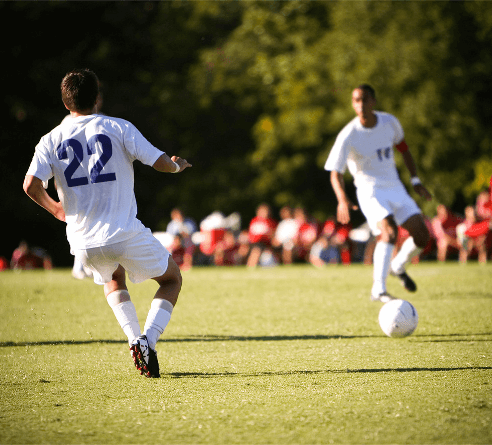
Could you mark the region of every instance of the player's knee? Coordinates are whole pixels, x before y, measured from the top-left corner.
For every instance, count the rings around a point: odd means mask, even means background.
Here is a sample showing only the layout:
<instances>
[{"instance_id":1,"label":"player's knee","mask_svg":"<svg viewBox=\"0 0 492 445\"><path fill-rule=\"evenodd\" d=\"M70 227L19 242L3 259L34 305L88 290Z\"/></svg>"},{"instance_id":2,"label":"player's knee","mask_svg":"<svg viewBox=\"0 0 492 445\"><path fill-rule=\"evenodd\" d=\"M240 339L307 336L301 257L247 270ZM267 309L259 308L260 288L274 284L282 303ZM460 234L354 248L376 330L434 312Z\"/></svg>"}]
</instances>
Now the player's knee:
<instances>
[{"instance_id":1,"label":"player's knee","mask_svg":"<svg viewBox=\"0 0 492 445\"><path fill-rule=\"evenodd\" d=\"M181 289L182 283L182 275L178 265L176 264L174 260L170 256L168 267L169 277L168 275L168 280L172 281L175 285L177 285L179 289Z\"/></svg>"},{"instance_id":2,"label":"player's knee","mask_svg":"<svg viewBox=\"0 0 492 445\"><path fill-rule=\"evenodd\" d=\"M398 228L392 217L388 217L380 222L378 226L381 232L379 240L387 243L394 244L396 243L398 234Z\"/></svg>"},{"instance_id":3,"label":"player's knee","mask_svg":"<svg viewBox=\"0 0 492 445\"><path fill-rule=\"evenodd\" d=\"M397 240L397 237L398 233L397 228L392 225L387 225L382 231L381 236L381 240L384 242L391 244L395 244Z\"/></svg>"}]
</instances>

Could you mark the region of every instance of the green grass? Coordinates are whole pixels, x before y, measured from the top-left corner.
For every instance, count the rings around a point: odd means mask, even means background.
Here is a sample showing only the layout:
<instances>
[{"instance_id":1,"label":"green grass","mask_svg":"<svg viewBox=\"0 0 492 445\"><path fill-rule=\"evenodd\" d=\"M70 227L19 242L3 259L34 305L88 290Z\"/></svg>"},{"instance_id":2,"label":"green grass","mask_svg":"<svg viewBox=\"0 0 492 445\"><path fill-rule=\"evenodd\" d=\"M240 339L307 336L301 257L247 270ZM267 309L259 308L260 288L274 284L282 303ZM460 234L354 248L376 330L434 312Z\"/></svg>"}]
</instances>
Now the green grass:
<instances>
[{"instance_id":1,"label":"green grass","mask_svg":"<svg viewBox=\"0 0 492 445\"><path fill-rule=\"evenodd\" d=\"M170 324L157 346L161 367L161 379L146 379L138 374L132 363L125 338L103 296L102 288L89 281L72 280L68 269L45 272L1 272L0 377L0 443L94 443L239 444L423 444L492 444L492 266L422 263L410 269L420 288L415 295L406 294L394 278L389 277L389 291L412 302L420 314L419 326L413 335L402 340L385 337L376 321L381 304L369 302L372 268L361 265L331 267L321 270L306 266L248 270L244 268L196 268L183 274L185 283ZM142 324L155 289L154 282L129 287Z\"/></svg>"}]
</instances>

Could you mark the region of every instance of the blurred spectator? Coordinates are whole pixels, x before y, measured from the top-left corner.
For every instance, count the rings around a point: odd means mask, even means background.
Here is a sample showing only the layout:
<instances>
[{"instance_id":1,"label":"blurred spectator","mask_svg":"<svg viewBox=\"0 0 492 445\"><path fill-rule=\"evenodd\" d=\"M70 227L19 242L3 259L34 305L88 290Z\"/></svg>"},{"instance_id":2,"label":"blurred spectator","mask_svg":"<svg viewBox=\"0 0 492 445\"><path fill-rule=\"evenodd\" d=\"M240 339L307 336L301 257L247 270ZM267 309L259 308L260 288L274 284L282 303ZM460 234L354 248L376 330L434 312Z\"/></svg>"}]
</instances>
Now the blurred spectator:
<instances>
[{"instance_id":1,"label":"blurred spectator","mask_svg":"<svg viewBox=\"0 0 492 445\"><path fill-rule=\"evenodd\" d=\"M476 216L478 220L487 220L492 219L492 198L490 192L484 191L478 195L475 208L476 210Z\"/></svg>"},{"instance_id":2,"label":"blurred spectator","mask_svg":"<svg viewBox=\"0 0 492 445\"><path fill-rule=\"evenodd\" d=\"M0 257L0 271L3 271L8 269L9 268L9 264L7 259L5 257L1 256Z\"/></svg>"},{"instance_id":3,"label":"blurred spectator","mask_svg":"<svg viewBox=\"0 0 492 445\"><path fill-rule=\"evenodd\" d=\"M191 240L190 235L185 232L175 235L172 243L170 247L170 252L174 260L181 270L185 271L191 269L193 262L193 258L194 246Z\"/></svg>"},{"instance_id":4,"label":"blurred spectator","mask_svg":"<svg viewBox=\"0 0 492 445\"><path fill-rule=\"evenodd\" d=\"M171 212L171 220L167 226L166 231L172 235L176 235L180 234L184 232L190 235L197 231L197 226L194 220L188 217L185 217L182 211L178 208L174 208Z\"/></svg>"},{"instance_id":5,"label":"blurred spectator","mask_svg":"<svg viewBox=\"0 0 492 445\"><path fill-rule=\"evenodd\" d=\"M492 225L492 178L491 176L489 192L482 192L477 199L476 209L477 215L480 213L484 219L473 224L465 230L465 236L480 244L484 238L486 253L478 260L482 259L486 263L488 252L492 245L492 231L491 233Z\"/></svg>"},{"instance_id":6,"label":"blurred spectator","mask_svg":"<svg viewBox=\"0 0 492 445\"><path fill-rule=\"evenodd\" d=\"M14 250L11 261L11 268L15 270L28 270L42 268L46 270L50 270L53 268L51 259L47 252L44 249L37 247L30 248L26 241L21 241L18 247Z\"/></svg>"},{"instance_id":7,"label":"blurred spectator","mask_svg":"<svg viewBox=\"0 0 492 445\"><path fill-rule=\"evenodd\" d=\"M247 230L244 230L239 233L237 240L238 244L238 250L236 256L238 266L239 265L246 265L248 257L249 257L250 249L249 234Z\"/></svg>"},{"instance_id":8,"label":"blurred spectator","mask_svg":"<svg viewBox=\"0 0 492 445\"><path fill-rule=\"evenodd\" d=\"M343 264L351 264L351 251L352 245L349 235L352 228L350 224L342 224L335 221L335 218L331 217L323 224L322 234L328 237L331 246L336 247L340 255L340 259Z\"/></svg>"},{"instance_id":9,"label":"blurred spectator","mask_svg":"<svg viewBox=\"0 0 492 445\"><path fill-rule=\"evenodd\" d=\"M239 245L232 231L226 230L222 239L216 245L214 253L214 264L218 266L231 266L241 264L240 258L238 254L239 249Z\"/></svg>"},{"instance_id":10,"label":"blurred spectator","mask_svg":"<svg viewBox=\"0 0 492 445\"><path fill-rule=\"evenodd\" d=\"M251 221L249 227L249 240L251 244L251 250L247 262L247 267L255 267L258 263L262 253L266 248L271 249L273 236L278 223L272 218L270 206L267 204L260 204L257 209L255 217Z\"/></svg>"},{"instance_id":11,"label":"blurred spectator","mask_svg":"<svg viewBox=\"0 0 492 445\"><path fill-rule=\"evenodd\" d=\"M283 264L291 264L293 261L293 252L299 228L299 223L293 216L293 212L292 208L288 206L285 206L280 209L280 216L281 220L275 231L273 242L274 247L280 250L280 254Z\"/></svg>"},{"instance_id":12,"label":"blurred spectator","mask_svg":"<svg viewBox=\"0 0 492 445\"><path fill-rule=\"evenodd\" d=\"M340 253L337 246L333 244L332 238L326 235L322 234L319 238L313 245L310 252L309 259L310 263L317 267L321 267L327 264L337 264L341 262Z\"/></svg>"},{"instance_id":13,"label":"blurred spectator","mask_svg":"<svg viewBox=\"0 0 492 445\"><path fill-rule=\"evenodd\" d=\"M235 212L226 217L220 211L215 211L202 220L200 224L200 232L196 232L192 237L193 243L201 246L195 258L199 265L210 265L214 263L214 253L217 245L224 237L226 230L230 230L234 233L240 231L241 221L240 213Z\"/></svg>"},{"instance_id":14,"label":"blurred spectator","mask_svg":"<svg viewBox=\"0 0 492 445\"><path fill-rule=\"evenodd\" d=\"M475 207L471 206L467 206L465 209L465 220L457 226L456 230L458 239L460 243L460 248L459 259L461 263L466 263L475 249L478 256L478 261L484 264L487 260L487 250L486 241L487 235L485 234L472 238L466 235L467 230L478 222L478 220Z\"/></svg>"},{"instance_id":15,"label":"blurred spectator","mask_svg":"<svg viewBox=\"0 0 492 445\"><path fill-rule=\"evenodd\" d=\"M314 220L309 218L304 209L299 207L295 209L294 214L296 220L298 221L299 227L295 250L295 255L296 259L307 262L309 261L309 256L312 246L318 237L319 228L318 223Z\"/></svg>"},{"instance_id":16,"label":"blurred spectator","mask_svg":"<svg viewBox=\"0 0 492 445\"><path fill-rule=\"evenodd\" d=\"M273 267L279 265L279 261L272 247L266 247L261 253L259 260L259 265L263 267Z\"/></svg>"},{"instance_id":17,"label":"blurred spectator","mask_svg":"<svg viewBox=\"0 0 492 445\"><path fill-rule=\"evenodd\" d=\"M456 231L457 225L464 219L454 214L445 206L441 204L437 206L437 214L431 221L434 234L437 246L437 261L445 261L448 254L454 250L459 252L460 245L457 238Z\"/></svg>"}]
</instances>

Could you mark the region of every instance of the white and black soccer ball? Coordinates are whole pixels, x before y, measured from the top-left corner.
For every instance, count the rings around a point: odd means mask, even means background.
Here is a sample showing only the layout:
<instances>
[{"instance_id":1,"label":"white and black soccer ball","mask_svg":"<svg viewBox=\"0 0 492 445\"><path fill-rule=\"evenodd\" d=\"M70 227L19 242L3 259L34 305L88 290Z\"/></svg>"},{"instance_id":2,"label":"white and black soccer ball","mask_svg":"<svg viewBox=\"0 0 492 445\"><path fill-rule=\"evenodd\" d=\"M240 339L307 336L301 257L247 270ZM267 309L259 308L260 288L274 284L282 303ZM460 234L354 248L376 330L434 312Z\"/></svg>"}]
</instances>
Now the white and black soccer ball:
<instances>
[{"instance_id":1,"label":"white and black soccer ball","mask_svg":"<svg viewBox=\"0 0 492 445\"><path fill-rule=\"evenodd\" d=\"M383 332L390 337L394 337L399 338L411 335L415 330L418 324L418 313L412 304L405 300L397 299L396 300L392 300L384 304L379 313L379 324Z\"/></svg>"}]
</instances>

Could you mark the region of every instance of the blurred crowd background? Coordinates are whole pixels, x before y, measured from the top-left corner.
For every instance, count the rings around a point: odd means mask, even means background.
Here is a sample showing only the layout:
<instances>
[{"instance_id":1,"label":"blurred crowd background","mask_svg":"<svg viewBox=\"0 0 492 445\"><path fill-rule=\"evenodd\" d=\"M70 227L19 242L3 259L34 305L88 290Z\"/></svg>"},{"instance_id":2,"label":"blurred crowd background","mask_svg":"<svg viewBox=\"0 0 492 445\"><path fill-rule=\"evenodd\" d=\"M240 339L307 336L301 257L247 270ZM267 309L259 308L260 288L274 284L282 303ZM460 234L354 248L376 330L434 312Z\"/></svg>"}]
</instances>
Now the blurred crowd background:
<instances>
[{"instance_id":1,"label":"blurred crowd background","mask_svg":"<svg viewBox=\"0 0 492 445\"><path fill-rule=\"evenodd\" d=\"M480 216L476 199L487 190L492 172L492 117L490 80L492 72L492 2L332 2L300 1L35 2L0 2L4 96L0 141L2 201L4 236L0 238L0 254L8 268L15 260L11 255L21 245L36 251L45 267L67 267L73 264L63 226L22 194L22 182L38 141L67 115L60 98L59 84L67 70L86 66L97 72L103 87L102 112L132 121L156 147L189 160L194 167L182 175L163 175L136 164L136 194L140 220L157 233L166 233L172 209L178 208L196 224L197 231L172 240L193 251L193 264L228 263L260 264L310 261L313 249L333 262L368 261L372 238L366 234L362 213L353 213L353 227L339 227L333 220L337 202L323 166L337 133L354 116L350 101L351 90L363 81L375 86L379 109L394 114L401 121L421 179L435 197L429 204L414 196L433 227L434 239L426 258L442 258L445 244L447 258L458 258L463 239L453 224ZM268 250L264 239L256 240L249 229L260 203L268 203L271 217L279 229L289 206L298 229L309 226L310 246L298 241L283 241L270 226L271 245ZM443 232L452 237L439 244L440 230L431 223L436 216L443 221ZM222 214L227 223L223 228L216 225ZM237 252L231 256L229 245L238 244ZM354 189L349 179L348 193L355 199ZM402 169L402 181L408 185L408 174ZM48 193L57 196L52 183ZM399 169L404 164L396 154Z\"/></svg>"}]
</instances>

